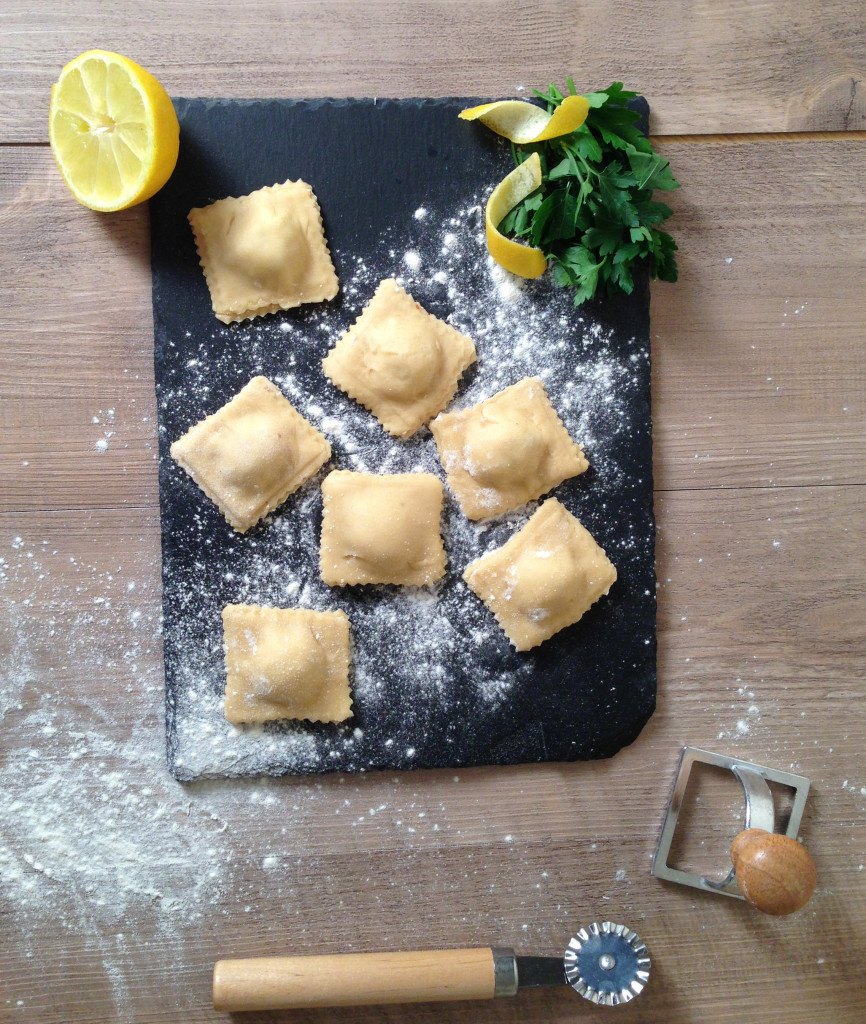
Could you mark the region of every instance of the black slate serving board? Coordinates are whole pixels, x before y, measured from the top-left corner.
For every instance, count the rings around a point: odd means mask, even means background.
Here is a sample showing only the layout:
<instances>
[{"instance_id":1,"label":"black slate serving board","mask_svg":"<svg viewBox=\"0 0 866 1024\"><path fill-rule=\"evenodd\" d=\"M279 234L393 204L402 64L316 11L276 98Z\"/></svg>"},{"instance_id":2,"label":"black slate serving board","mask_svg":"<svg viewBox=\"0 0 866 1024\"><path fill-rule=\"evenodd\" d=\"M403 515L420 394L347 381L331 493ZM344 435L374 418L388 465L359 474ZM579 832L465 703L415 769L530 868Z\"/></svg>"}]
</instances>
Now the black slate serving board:
<instances>
[{"instance_id":1,"label":"black slate serving board","mask_svg":"<svg viewBox=\"0 0 866 1024\"><path fill-rule=\"evenodd\" d=\"M647 277L638 274L634 294L576 308L546 277L516 290L490 268L483 242L483 201L513 164L508 146L481 125L462 122L455 115L471 100L176 100L182 147L175 174L151 202L155 369L158 411L168 765L177 778L480 765L609 757L635 739L655 707L655 587ZM386 276L398 276L422 306L475 338L480 362L464 378L456 403L470 405L526 375L542 374L554 404L591 461L590 471L553 492L587 526L617 566L619 581L582 619L530 653L517 654L459 576L467 562L511 537L536 506L472 527L449 497L442 522L450 569L444 582L421 592L393 587L327 589L318 578L319 483L331 467L393 472L421 469L443 475L428 430L403 443L387 437L372 417L331 385L321 372L321 358ZM186 217L190 208L288 179L302 178L315 188L342 289L336 300L226 327L215 320ZM237 729L225 722L220 706L224 685L220 612L225 602L344 609L353 625L354 717L340 726L289 722ZM333 462L258 528L240 537L170 458L169 445L199 419L215 411L257 373L268 375L332 441Z\"/></svg>"}]
</instances>

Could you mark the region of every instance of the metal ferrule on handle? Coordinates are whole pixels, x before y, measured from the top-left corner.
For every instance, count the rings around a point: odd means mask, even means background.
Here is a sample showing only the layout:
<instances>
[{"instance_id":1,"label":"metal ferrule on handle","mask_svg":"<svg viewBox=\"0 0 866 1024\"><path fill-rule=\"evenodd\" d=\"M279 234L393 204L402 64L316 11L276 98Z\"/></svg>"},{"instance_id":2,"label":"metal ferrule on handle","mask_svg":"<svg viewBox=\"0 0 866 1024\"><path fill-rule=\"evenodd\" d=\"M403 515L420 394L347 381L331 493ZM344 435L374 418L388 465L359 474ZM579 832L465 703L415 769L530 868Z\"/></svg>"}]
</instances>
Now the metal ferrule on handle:
<instances>
[{"instance_id":1,"label":"metal ferrule on handle","mask_svg":"<svg viewBox=\"0 0 866 1024\"><path fill-rule=\"evenodd\" d=\"M476 949L259 958L220 961L215 964L213 979L213 1001L216 1010L226 1012L493 998L502 995L513 995L517 990L517 969L513 951L509 949L476 948Z\"/></svg>"}]
</instances>

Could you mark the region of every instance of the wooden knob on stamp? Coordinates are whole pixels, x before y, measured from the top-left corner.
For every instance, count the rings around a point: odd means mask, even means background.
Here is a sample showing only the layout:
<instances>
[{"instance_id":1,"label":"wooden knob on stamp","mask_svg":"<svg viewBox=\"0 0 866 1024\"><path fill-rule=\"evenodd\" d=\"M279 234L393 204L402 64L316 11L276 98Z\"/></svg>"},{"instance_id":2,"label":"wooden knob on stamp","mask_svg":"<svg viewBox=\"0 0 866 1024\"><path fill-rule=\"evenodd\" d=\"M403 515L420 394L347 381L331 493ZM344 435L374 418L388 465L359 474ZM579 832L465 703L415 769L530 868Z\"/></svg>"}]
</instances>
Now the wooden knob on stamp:
<instances>
[{"instance_id":1,"label":"wooden knob on stamp","mask_svg":"<svg viewBox=\"0 0 866 1024\"><path fill-rule=\"evenodd\" d=\"M757 829L748 829L738 834L733 841L730 852L739 888L747 902L763 912L772 915L786 915L801 909L813 894L817 880L815 865L810 854L798 841L790 837Z\"/></svg>"}]
</instances>

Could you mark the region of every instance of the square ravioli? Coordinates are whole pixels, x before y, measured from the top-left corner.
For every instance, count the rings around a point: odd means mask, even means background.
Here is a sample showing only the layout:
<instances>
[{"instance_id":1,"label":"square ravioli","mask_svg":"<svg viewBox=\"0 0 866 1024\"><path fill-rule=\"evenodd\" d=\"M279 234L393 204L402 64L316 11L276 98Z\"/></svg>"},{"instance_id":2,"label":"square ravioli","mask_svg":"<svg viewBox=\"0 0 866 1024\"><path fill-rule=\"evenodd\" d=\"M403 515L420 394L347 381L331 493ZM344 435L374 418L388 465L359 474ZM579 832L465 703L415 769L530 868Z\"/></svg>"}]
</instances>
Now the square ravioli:
<instances>
[{"instance_id":1,"label":"square ravioli","mask_svg":"<svg viewBox=\"0 0 866 1024\"><path fill-rule=\"evenodd\" d=\"M616 570L592 536L558 500L550 499L538 508L523 528L499 548L481 557L466 567L462 577L493 614L517 651L530 650L567 626L577 622L600 597L606 595L617 578Z\"/></svg>"},{"instance_id":2,"label":"square ravioli","mask_svg":"<svg viewBox=\"0 0 866 1024\"><path fill-rule=\"evenodd\" d=\"M346 471L333 471L322 483L324 505L320 549L321 577L330 586L369 584L427 585L441 578L446 570L446 557L440 530L444 488L436 476L425 473L376 475Z\"/></svg>"},{"instance_id":3,"label":"square ravioli","mask_svg":"<svg viewBox=\"0 0 866 1024\"><path fill-rule=\"evenodd\" d=\"M407 438L444 408L454 395L463 372L477 359L473 341L426 311L391 278L382 281L361 315L323 360L324 372L339 388L369 410L390 434Z\"/></svg>"},{"instance_id":4,"label":"square ravioli","mask_svg":"<svg viewBox=\"0 0 866 1024\"><path fill-rule=\"evenodd\" d=\"M220 321L229 323L336 297L339 286L324 233L320 209L312 187L299 180L264 187L245 196L225 198L205 207L192 209L188 216L211 297L214 312Z\"/></svg>"},{"instance_id":5,"label":"square ravioli","mask_svg":"<svg viewBox=\"0 0 866 1024\"><path fill-rule=\"evenodd\" d=\"M430 425L450 487L466 516L474 520L495 516L538 498L566 479L583 473L589 465L580 446L572 440L553 407L539 378L525 378L472 408L439 415Z\"/></svg>"},{"instance_id":6,"label":"square ravioli","mask_svg":"<svg viewBox=\"0 0 866 1024\"><path fill-rule=\"evenodd\" d=\"M352 716L352 705L349 680L349 620L342 611L317 611L231 604L223 609L222 616L226 675L225 716L232 723L256 723L285 719L299 719L317 722L340 722Z\"/></svg>"},{"instance_id":7,"label":"square ravioli","mask_svg":"<svg viewBox=\"0 0 866 1024\"><path fill-rule=\"evenodd\" d=\"M277 387L264 376L252 380L222 408L198 423L171 445L171 456L219 508L231 526L238 532L245 532L294 492L330 458L331 448L326 438L296 410Z\"/></svg>"}]
</instances>

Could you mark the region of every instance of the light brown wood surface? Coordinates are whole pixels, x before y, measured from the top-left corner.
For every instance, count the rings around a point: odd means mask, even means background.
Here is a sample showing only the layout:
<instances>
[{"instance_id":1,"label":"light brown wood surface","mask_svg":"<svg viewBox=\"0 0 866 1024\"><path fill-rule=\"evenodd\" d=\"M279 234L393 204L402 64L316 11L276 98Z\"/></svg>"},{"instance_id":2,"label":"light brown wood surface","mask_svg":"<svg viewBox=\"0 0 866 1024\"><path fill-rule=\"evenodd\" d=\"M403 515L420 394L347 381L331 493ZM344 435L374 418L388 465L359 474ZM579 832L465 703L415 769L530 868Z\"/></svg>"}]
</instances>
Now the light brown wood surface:
<instances>
[{"instance_id":1,"label":"light brown wood surface","mask_svg":"<svg viewBox=\"0 0 866 1024\"><path fill-rule=\"evenodd\" d=\"M250 1014L254 1022L551 1022L616 1018L683 1024L783 1020L788 1024L859 1024L866 1016L866 700L866 369L866 157L864 77L863 8L852 2L670 4L626 3L287 2L205 3L67 4L0 4L0 528L0 807L0 1020L37 1024L183 1023L225 1020L210 1007L211 970L218 958L511 945L520 953L556 954L579 925L618 919L639 931L654 958L648 991L628 1008L597 1010L566 989L524 992L511 1000ZM92 45L121 50L153 69L174 95L505 95L570 74L590 88L620 77L649 96L658 143L684 187L671 198L682 279L653 287L652 323L659 648L659 708L636 743L605 763L179 785L164 770L155 412L147 208L102 218L68 197L45 145L47 90L63 62ZM817 864L818 888L807 908L788 918L767 919L742 903L659 882L648 872L681 747L687 743L800 773L813 782L801 833ZM683 858L701 871L718 873L743 817L739 788L714 779L701 794ZM58 795L50 780L70 763L80 766L80 785ZM127 778L130 748L142 757L142 778Z\"/></svg>"},{"instance_id":2,"label":"light brown wood surface","mask_svg":"<svg viewBox=\"0 0 866 1024\"><path fill-rule=\"evenodd\" d=\"M239 7L230 0L147 0L106 4L97 0L76 0L73 16L67 0L41 0L37 13L27 0L4 0L0 12L3 39L0 63L0 141L46 141L45 99L59 65L94 45L124 53L151 69L173 96L510 96L519 88L542 87L571 75L598 88L619 77L645 93L656 107L655 129L669 133L866 129L866 49L862 5L856 0L717 0L711 3L653 3L649 0L260 0Z\"/></svg>"}]
</instances>

